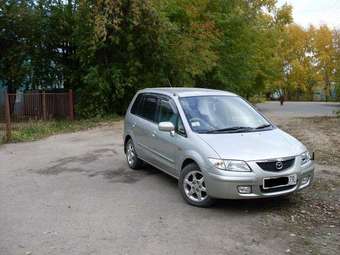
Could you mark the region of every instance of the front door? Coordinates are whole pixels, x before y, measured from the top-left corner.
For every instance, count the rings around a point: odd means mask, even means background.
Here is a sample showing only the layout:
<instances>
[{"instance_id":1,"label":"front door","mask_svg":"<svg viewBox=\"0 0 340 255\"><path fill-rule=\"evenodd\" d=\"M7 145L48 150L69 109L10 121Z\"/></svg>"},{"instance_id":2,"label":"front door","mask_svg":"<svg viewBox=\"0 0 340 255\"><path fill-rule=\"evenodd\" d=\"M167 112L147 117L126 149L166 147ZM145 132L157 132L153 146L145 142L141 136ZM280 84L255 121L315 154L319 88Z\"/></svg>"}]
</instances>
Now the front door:
<instances>
[{"instance_id":1,"label":"front door","mask_svg":"<svg viewBox=\"0 0 340 255\"><path fill-rule=\"evenodd\" d=\"M158 130L157 131L154 136L153 146L156 152L157 162L160 168L166 171L175 176L177 176L176 165L176 161L180 152L180 149L178 145L178 139L184 139L180 135L177 130L178 123L180 119L175 103L169 98L162 97L159 101L158 114L158 122L172 122L176 129L175 133L166 132Z\"/></svg>"}]
</instances>

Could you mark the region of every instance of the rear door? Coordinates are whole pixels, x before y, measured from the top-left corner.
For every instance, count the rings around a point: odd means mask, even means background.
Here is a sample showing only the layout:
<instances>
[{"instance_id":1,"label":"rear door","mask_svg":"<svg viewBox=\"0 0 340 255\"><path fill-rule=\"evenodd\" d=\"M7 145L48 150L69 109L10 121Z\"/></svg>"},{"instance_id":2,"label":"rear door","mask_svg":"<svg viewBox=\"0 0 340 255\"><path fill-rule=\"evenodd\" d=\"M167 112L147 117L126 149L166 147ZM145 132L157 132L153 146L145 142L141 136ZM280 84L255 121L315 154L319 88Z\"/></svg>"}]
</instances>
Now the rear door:
<instances>
[{"instance_id":1,"label":"rear door","mask_svg":"<svg viewBox=\"0 0 340 255\"><path fill-rule=\"evenodd\" d=\"M137 154L138 156L148 162L154 163L155 161L154 151L152 147L153 139L158 128L158 124L156 122L156 115L157 109L158 99L155 95L149 94L144 94L138 107L135 120L135 123L133 123L133 131L136 138L136 145L135 143Z\"/></svg>"}]
</instances>

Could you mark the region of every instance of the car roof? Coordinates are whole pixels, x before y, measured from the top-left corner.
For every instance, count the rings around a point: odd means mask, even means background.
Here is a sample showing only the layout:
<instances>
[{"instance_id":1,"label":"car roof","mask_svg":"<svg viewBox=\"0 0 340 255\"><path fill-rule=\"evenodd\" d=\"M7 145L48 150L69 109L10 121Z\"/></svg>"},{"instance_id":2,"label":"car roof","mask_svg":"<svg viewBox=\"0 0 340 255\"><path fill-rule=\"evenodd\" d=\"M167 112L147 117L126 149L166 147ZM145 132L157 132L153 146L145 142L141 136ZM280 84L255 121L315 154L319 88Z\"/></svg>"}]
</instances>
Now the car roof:
<instances>
[{"instance_id":1,"label":"car roof","mask_svg":"<svg viewBox=\"0 0 340 255\"><path fill-rule=\"evenodd\" d=\"M236 94L226 91L210 89L202 88L179 87L161 87L157 88L147 88L139 91L139 93L155 93L162 94L170 96L174 96L185 97L196 96L217 95L233 96L237 96Z\"/></svg>"}]
</instances>

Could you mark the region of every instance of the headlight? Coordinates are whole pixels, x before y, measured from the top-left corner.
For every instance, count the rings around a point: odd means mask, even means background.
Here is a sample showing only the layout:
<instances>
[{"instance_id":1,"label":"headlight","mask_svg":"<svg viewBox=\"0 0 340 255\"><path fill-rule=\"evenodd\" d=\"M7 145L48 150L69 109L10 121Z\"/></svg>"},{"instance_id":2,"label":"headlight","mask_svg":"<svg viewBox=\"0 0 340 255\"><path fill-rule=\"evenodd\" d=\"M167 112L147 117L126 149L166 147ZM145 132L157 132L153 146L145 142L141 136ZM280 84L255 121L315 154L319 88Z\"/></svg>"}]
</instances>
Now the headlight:
<instances>
[{"instance_id":1,"label":"headlight","mask_svg":"<svg viewBox=\"0 0 340 255\"><path fill-rule=\"evenodd\" d=\"M221 159L219 159L209 158L209 160L214 166L214 167L222 170L226 170L226 168L223 160Z\"/></svg>"},{"instance_id":2,"label":"headlight","mask_svg":"<svg viewBox=\"0 0 340 255\"><path fill-rule=\"evenodd\" d=\"M244 172L250 172L251 170L247 163L243 161L235 160L225 160L219 159L209 158L209 160L214 166L215 167L221 170L231 171Z\"/></svg>"},{"instance_id":3,"label":"headlight","mask_svg":"<svg viewBox=\"0 0 340 255\"><path fill-rule=\"evenodd\" d=\"M301 166L305 165L309 162L311 161L311 156L309 152L307 151L305 152L300 155L301 157Z\"/></svg>"},{"instance_id":4,"label":"headlight","mask_svg":"<svg viewBox=\"0 0 340 255\"><path fill-rule=\"evenodd\" d=\"M252 171L251 170L247 163L243 161L225 160L224 162L226 166L226 169L230 171L248 172Z\"/></svg>"}]
</instances>

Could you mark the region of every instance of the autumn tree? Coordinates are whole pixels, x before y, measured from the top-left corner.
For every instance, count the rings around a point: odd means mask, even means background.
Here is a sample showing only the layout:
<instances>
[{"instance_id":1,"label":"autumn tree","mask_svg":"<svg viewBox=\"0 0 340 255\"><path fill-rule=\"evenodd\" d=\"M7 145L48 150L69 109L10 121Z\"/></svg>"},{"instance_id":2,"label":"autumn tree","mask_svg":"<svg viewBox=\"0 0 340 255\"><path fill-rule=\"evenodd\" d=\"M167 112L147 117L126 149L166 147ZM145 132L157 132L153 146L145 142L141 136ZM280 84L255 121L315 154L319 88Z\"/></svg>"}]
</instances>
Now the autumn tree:
<instances>
[{"instance_id":1,"label":"autumn tree","mask_svg":"<svg viewBox=\"0 0 340 255\"><path fill-rule=\"evenodd\" d=\"M305 97L311 101L313 92L313 86L315 86L319 78L315 64L314 48L312 44L314 39L314 28L310 27L308 31L295 24L291 24L285 28L284 32L285 38L282 49L283 73L283 87L286 97L298 99L301 95L305 95Z\"/></svg>"},{"instance_id":2,"label":"autumn tree","mask_svg":"<svg viewBox=\"0 0 340 255\"><path fill-rule=\"evenodd\" d=\"M330 97L331 93L331 84L334 79L335 61L334 57L335 55L335 50L332 31L326 25L322 25L319 29L315 30L314 34L313 45L314 51L314 55L319 74L322 76L326 98L326 101Z\"/></svg>"},{"instance_id":3,"label":"autumn tree","mask_svg":"<svg viewBox=\"0 0 340 255\"><path fill-rule=\"evenodd\" d=\"M340 31L338 30L334 30L333 32L335 52L334 61L335 59L335 70L334 77L335 81L334 81L336 88L336 95L338 100L340 101Z\"/></svg>"}]
</instances>

